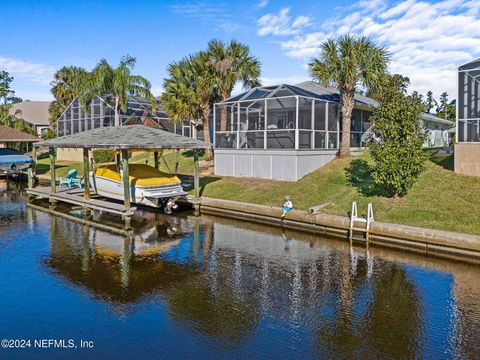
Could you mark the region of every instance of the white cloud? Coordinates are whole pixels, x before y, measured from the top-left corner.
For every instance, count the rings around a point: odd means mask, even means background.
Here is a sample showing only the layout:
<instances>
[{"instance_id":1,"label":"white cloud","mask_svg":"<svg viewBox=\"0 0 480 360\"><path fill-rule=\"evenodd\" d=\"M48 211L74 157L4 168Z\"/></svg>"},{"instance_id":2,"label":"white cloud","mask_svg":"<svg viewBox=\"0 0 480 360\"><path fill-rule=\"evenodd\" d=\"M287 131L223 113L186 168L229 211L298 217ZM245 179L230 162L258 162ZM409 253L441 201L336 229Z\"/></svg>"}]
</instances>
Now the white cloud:
<instances>
[{"instance_id":1,"label":"white cloud","mask_svg":"<svg viewBox=\"0 0 480 360\"><path fill-rule=\"evenodd\" d=\"M257 4L256 6L259 8L263 8L267 6L269 1L267 0L260 0Z\"/></svg>"},{"instance_id":2,"label":"white cloud","mask_svg":"<svg viewBox=\"0 0 480 360\"><path fill-rule=\"evenodd\" d=\"M197 20L202 23L211 25L217 29L227 33L231 33L238 29L240 25L234 22L231 9L226 6L226 4L218 3L211 4L195 1L193 2L187 2L177 5L173 5L170 7L174 13L189 18Z\"/></svg>"},{"instance_id":3,"label":"white cloud","mask_svg":"<svg viewBox=\"0 0 480 360\"><path fill-rule=\"evenodd\" d=\"M315 23L309 16L308 24L312 27L312 31L306 31L305 27L294 28L287 9L282 9L278 15L266 14L258 20L257 33L261 36L287 36L278 43L288 56L299 59L305 63L320 53L319 47L326 39L348 33L354 33L367 36L386 47L391 53L390 71L408 76L411 80L411 89L423 92L432 89L437 96L445 90L452 97L456 95L456 70L459 65L473 58L480 56L480 0L445 0L441 1L425 0L409 0L392 4L382 0L365 1L361 0L349 7L336 9L332 17L320 23Z\"/></svg>"},{"instance_id":4,"label":"white cloud","mask_svg":"<svg viewBox=\"0 0 480 360\"><path fill-rule=\"evenodd\" d=\"M162 85L153 84L151 89L151 93L155 96L159 96L163 94L164 89Z\"/></svg>"},{"instance_id":5,"label":"white cloud","mask_svg":"<svg viewBox=\"0 0 480 360\"><path fill-rule=\"evenodd\" d=\"M292 35L297 34L304 28L309 26L311 20L309 16L299 16L292 20L289 14L289 8L281 8L278 14L269 13L263 16L258 20L257 25L258 25L257 34L261 36L272 35L280 36L283 35Z\"/></svg>"},{"instance_id":6,"label":"white cloud","mask_svg":"<svg viewBox=\"0 0 480 360\"><path fill-rule=\"evenodd\" d=\"M323 41L327 38L327 34L320 32L315 32L302 35L297 35L292 39L287 41L281 42L282 49L286 50L287 54L288 55L295 58L311 58L316 56L319 52L319 47Z\"/></svg>"},{"instance_id":7,"label":"white cloud","mask_svg":"<svg viewBox=\"0 0 480 360\"><path fill-rule=\"evenodd\" d=\"M39 84L48 85L52 81L55 68L46 64L36 63L21 60L13 58L0 56L0 70L4 70L8 72L17 80L28 80Z\"/></svg>"}]
</instances>

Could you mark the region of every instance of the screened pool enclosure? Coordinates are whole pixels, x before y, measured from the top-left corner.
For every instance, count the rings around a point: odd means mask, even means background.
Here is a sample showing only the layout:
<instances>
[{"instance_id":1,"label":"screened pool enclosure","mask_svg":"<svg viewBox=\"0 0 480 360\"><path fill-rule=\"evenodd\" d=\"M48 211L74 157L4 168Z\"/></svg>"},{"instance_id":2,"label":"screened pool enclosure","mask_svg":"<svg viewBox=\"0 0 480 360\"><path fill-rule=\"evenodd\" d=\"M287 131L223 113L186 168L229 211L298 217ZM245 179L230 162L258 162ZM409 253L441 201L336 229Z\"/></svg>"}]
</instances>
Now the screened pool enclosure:
<instances>
[{"instance_id":1,"label":"screened pool enclosure","mask_svg":"<svg viewBox=\"0 0 480 360\"><path fill-rule=\"evenodd\" d=\"M115 125L115 112L112 99L107 96L103 97L97 96L86 109L81 106L78 98L74 99L57 121L57 135L62 136L77 133L96 128ZM154 128L158 128L189 137L192 137L192 125L188 122L181 124L176 124L170 121L166 113L158 105L155 112L152 111L152 106L150 102L143 101L132 96L129 96L127 111L120 113L120 125L128 125L143 124Z\"/></svg>"},{"instance_id":2,"label":"screened pool enclosure","mask_svg":"<svg viewBox=\"0 0 480 360\"><path fill-rule=\"evenodd\" d=\"M319 95L291 85L281 85L268 87L259 87L214 105L214 112L215 140L214 144L216 148L245 149L333 149L338 147L339 139L339 121L338 106L333 95Z\"/></svg>"},{"instance_id":3,"label":"screened pool enclosure","mask_svg":"<svg viewBox=\"0 0 480 360\"><path fill-rule=\"evenodd\" d=\"M333 160L339 147L342 130L339 107L339 95L337 90L309 81L294 85L284 85L257 87L214 105L213 114L215 157L215 174L222 176L252 177L294 181ZM373 100L356 94L351 126L351 147L363 147L368 137L369 121Z\"/></svg>"},{"instance_id":4,"label":"screened pool enclosure","mask_svg":"<svg viewBox=\"0 0 480 360\"><path fill-rule=\"evenodd\" d=\"M457 137L457 142L464 143L480 143L480 58L459 67L458 76L458 102Z\"/></svg>"},{"instance_id":5,"label":"screened pool enclosure","mask_svg":"<svg viewBox=\"0 0 480 360\"><path fill-rule=\"evenodd\" d=\"M214 105L215 147L222 149L282 149L305 150L338 149L341 136L341 128L339 108L339 97L338 93L308 82L295 85L285 85L258 87ZM363 147L368 136L367 131L370 126L369 119L371 111L361 109L361 101L356 100L356 108L352 111L351 134L351 147ZM306 90L307 86L315 86L314 91Z\"/></svg>"}]
</instances>

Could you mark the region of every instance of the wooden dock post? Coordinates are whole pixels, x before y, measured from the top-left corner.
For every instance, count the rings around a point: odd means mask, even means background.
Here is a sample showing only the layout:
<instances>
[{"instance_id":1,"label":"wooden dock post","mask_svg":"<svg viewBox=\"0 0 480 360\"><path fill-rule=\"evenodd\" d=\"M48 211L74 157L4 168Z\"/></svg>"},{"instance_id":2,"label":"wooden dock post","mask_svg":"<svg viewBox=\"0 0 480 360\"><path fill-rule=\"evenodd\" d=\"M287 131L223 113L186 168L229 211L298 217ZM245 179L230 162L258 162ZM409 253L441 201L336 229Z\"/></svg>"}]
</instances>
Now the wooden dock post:
<instances>
[{"instance_id":1,"label":"wooden dock post","mask_svg":"<svg viewBox=\"0 0 480 360\"><path fill-rule=\"evenodd\" d=\"M129 179L129 174L128 153L128 149L121 149L122 161L122 176L124 195L124 204L125 208L130 209L131 207L131 195ZM131 228L131 216L127 213L122 216L125 222L125 227L127 230Z\"/></svg>"},{"instance_id":2,"label":"wooden dock post","mask_svg":"<svg viewBox=\"0 0 480 360\"><path fill-rule=\"evenodd\" d=\"M196 149L193 150L194 154L194 190L195 198L197 199L200 197L199 192L200 191L199 186L199 161L198 150Z\"/></svg>"},{"instance_id":3,"label":"wooden dock post","mask_svg":"<svg viewBox=\"0 0 480 360\"><path fill-rule=\"evenodd\" d=\"M34 184L33 175L32 168L28 168L27 172L28 176L28 188L33 188L33 182Z\"/></svg>"},{"instance_id":4,"label":"wooden dock post","mask_svg":"<svg viewBox=\"0 0 480 360\"><path fill-rule=\"evenodd\" d=\"M27 171L28 171L28 188L33 188L34 186L35 180L34 176L35 172L37 158L36 157L36 149L32 144L32 163L30 167Z\"/></svg>"},{"instance_id":5,"label":"wooden dock post","mask_svg":"<svg viewBox=\"0 0 480 360\"><path fill-rule=\"evenodd\" d=\"M154 165L155 169L161 170L160 169L159 155L158 151L155 151L154 154Z\"/></svg>"},{"instance_id":6,"label":"wooden dock post","mask_svg":"<svg viewBox=\"0 0 480 360\"><path fill-rule=\"evenodd\" d=\"M84 182L84 199L86 200L90 200L90 195L89 174L89 149L84 147L83 152L83 162Z\"/></svg>"},{"instance_id":7,"label":"wooden dock post","mask_svg":"<svg viewBox=\"0 0 480 360\"><path fill-rule=\"evenodd\" d=\"M131 203L130 199L131 195L130 193L129 174L128 153L128 149L122 149L121 153L122 155L122 176L124 192L124 204L126 208L130 208L131 207Z\"/></svg>"},{"instance_id":8,"label":"wooden dock post","mask_svg":"<svg viewBox=\"0 0 480 360\"><path fill-rule=\"evenodd\" d=\"M32 173L34 177L36 177L36 173L37 157L37 152L36 147L33 147L32 152L33 161L32 166Z\"/></svg>"},{"instance_id":9,"label":"wooden dock post","mask_svg":"<svg viewBox=\"0 0 480 360\"><path fill-rule=\"evenodd\" d=\"M55 161L55 148L51 147L49 148L50 170L51 193L55 194L56 192L56 180ZM56 201L50 198L50 202L53 203Z\"/></svg>"},{"instance_id":10,"label":"wooden dock post","mask_svg":"<svg viewBox=\"0 0 480 360\"><path fill-rule=\"evenodd\" d=\"M199 175L199 161L198 150L194 148L193 152L194 156L194 194L195 198L194 203L194 210L195 216L199 216L199 200L200 196Z\"/></svg>"}]
</instances>

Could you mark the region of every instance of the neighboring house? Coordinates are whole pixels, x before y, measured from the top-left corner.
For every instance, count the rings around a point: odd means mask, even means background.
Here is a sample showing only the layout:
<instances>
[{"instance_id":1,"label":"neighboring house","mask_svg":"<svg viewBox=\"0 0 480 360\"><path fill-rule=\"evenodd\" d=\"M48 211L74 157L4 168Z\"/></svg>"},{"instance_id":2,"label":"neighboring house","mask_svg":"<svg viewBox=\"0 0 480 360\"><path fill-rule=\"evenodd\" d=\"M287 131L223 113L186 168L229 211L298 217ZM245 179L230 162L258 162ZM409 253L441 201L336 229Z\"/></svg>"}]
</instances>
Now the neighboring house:
<instances>
[{"instance_id":1,"label":"neighboring house","mask_svg":"<svg viewBox=\"0 0 480 360\"><path fill-rule=\"evenodd\" d=\"M324 165L336 157L341 137L341 121L339 109L340 94L336 88L322 86L311 80L294 85L283 84L275 86L257 87L214 105L213 113L214 121L215 175L227 176L250 177L295 181ZM363 148L369 135L370 119L373 109L379 105L378 101L356 93L351 126L351 148ZM447 130L453 123L429 114L422 114L422 121L429 134L425 146L443 146L447 140Z\"/></svg>"},{"instance_id":2,"label":"neighboring house","mask_svg":"<svg viewBox=\"0 0 480 360\"><path fill-rule=\"evenodd\" d=\"M449 145L450 141L449 134L449 130L454 124L453 122L445 119L440 118L431 114L425 113L421 115L424 126L427 131L427 139L424 145L426 147L441 147Z\"/></svg>"},{"instance_id":3,"label":"neighboring house","mask_svg":"<svg viewBox=\"0 0 480 360\"><path fill-rule=\"evenodd\" d=\"M49 128L49 112L48 110L50 103L49 101L24 101L24 102L13 104L10 111L12 115L19 111L21 112L20 117L34 129L38 136L43 135Z\"/></svg>"},{"instance_id":4,"label":"neighboring house","mask_svg":"<svg viewBox=\"0 0 480 360\"><path fill-rule=\"evenodd\" d=\"M57 136L63 136L105 126L114 126L115 116L115 111L111 100L106 97L97 96L92 101L87 112L81 107L78 98L74 99L57 121ZM127 112L120 112L120 125L144 124L151 127L164 129L165 130L189 137L193 137L195 131L192 129L193 125L188 122L181 124L177 124L171 121L163 110L158 105L155 113L153 113L151 103L130 96L128 100Z\"/></svg>"},{"instance_id":5,"label":"neighboring house","mask_svg":"<svg viewBox=\"0 0 480 360\"><path fill-rule=\"evenodd\" d=\"M115 122L115 112L112 100L107 96L102 97L96 96L90 104L87 112L81 107L78 97L73 100L61 115L57 121L56 131L58 136L63 136L77 133L100 127L110 126L114 126ZM129 96L127 108L127 112L120 112L120 125L128 125L141 124L155 128L158 128L188 137L196 137L197 131L192 122L186 122L179 124L171 121L158 104L156 112L152 111L151 103L139 99L133 96ZM58 149L57 158L62 161L82 161L82 153L76 149Z\"/></svg>"},{"instance_id":6,"label":"neighboring house","mask_svg":"<svg viewBox=\"0 0 480 360\"><path fill-rule=\"evenodd\" d=\"M0 148L4 148L9 147L13 144L19 144L17 143L25 144L21 150L28 151L28 144L41 140L37 137L33 135L19 131L19 130L11 128L4 126L0 126Z\"/></svg>"},{"instance_id":7,"label":"neighboring house","mask_svg":"<svg viewBox=\"0 0 480 360\"><path fill-rule=\"evenodd\" d=\"M480 58L462 65L458 69L458 81L457 124L456 128L457 132L457 142L455 145L455 156L454 166L455 172L469 175L480 176Z\"/></svg>"}]
</instances>

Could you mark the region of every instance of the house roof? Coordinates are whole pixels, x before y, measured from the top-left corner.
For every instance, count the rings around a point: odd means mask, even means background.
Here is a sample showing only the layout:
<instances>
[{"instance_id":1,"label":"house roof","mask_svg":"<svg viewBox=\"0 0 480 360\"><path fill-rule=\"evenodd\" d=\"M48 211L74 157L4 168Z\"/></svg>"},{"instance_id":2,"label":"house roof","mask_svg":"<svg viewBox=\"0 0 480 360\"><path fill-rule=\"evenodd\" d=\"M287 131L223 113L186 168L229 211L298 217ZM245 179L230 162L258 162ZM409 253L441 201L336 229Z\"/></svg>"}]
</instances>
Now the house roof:
<instances>
[{"instance_id":1,"label":"house roof","mask_svg":"<svg viewBox=\"0 0 480 360\"><path fill-rule=\"evenodd\" d=\"M478 82L478 78L480 77L480 58L478 58L460 66L459 65L458 72L461 73L467 74L467 76L474 80Z\"/></svg>"},{"instance_id":2,"label":"house roof","mask_svg":"<svg viewBox=\"0 0 480 360\"><path fill-rule=\"evenodd\" d=\"M45 126L49 126L49 112L48 110L50 103L49 101L24 101L24 102L13 104L10 113L13 114L20 109L21 113L21 117L28 123L34 125Z\"/></svg>"},{"instance_id":3,"label":"house roof","mask_svg":"<svg viewBox=\"0 0 480 360\"><path fill-rule=\"evenodd\" d=\"M426 113L422 113L421 117L423 121L434 122L440 124L449 125L451 126L456 125L453 122L445 119L443 119L432 114Z\"/></svg>"},{"instance_id":4,"label":"house roof","mask_svg":"<svg viewBox=\"0 0 480 360\"><path fill-rule=\"evenodd\" d=\"M228 99L221 103L233 102L238 100L247 101L269 96L273 92L278 89L284 89L289 90L292 94L336 102L340 102L340 97L339 90L335 87L325 86L313 81L306 81L293 85L282 84L274 86L256 87L246 92L239 94ZM357 106L364 106L368 108L378 107L381 104L376 100L358 93L355 93L354 98ZM454 125L451 121L446 120L424 112L421 116L422 120L446 125Z\"/></svg>"},{"instance_id":5,"label":"house roof","mask_svg":"<svg viewBox=\"0 0 480 360\"><path fill-rule=\"evenodd\" d=\"M274 98L276 94L282 94L281 90L288 91L290 95L295 95L304 96L316 99L324 100L338 103L340 99L339 91L334 87L325 87L313 81L305 81L294 85L282 84L271 86L261 86L250 89L250 90L234 96L220 103L225 103L237 101L244 101L253 100L270 97ZM357 93L354 98L357 104L369 107L374 107L379 106L379 102L375 100Z\"/></svg>"},{"instance_id":6,"label":"house roof","mask_svg":"<svg viewBox=\"0 0 480 360\"><path fill-rule=\"evenodd\" d=\"M273 86L261 86L255 87L245 92L239 94L219 103L229 103L237 101L253 101L266 98L271 98L296 95L329 101L338 102L339 98L334 94L328 91L324 92L314 91L306 87L302 87L297 85L281 84Z\"/></svg>"},{"instance_id":7,"label":"house roof","mask_svg":"<svg viewBox=\"0 0 480 360\"><path fill-rule=\"evenodd\" d=\"M306 89L316 93L323 94L330 94L336 96L338 100L340 99L339 90L335 87L327 86L323 86L316 82L312 81L305 81L295 85L298 87ZM362 104L372 107L376 107L380 105L379 102L374 99L368 97L357 93L353 96L356 102Z\"/></svg>"},{"instance_id":8,"label":"house roof","mask_svg":"<svg viewBox=\"0 0 480 360\"><path fill-rule=\"evenodd\" d=\"M130 125L126 126L119 126L103 127L74 134L43 141L34 145L38 147L71 148L96 148L121 149L201 149L208 148L210 145L203 141L178 135L161 129L156 129L143 125Z\"/></svg>"},{"instance_id":9,"label":"house roof","mask_svg":"<svg viewBox=\"0 0 480 360\"><path fill-rule=\"evenodd\" d=\"M35 142L40 140L39 138L33 135L26 133L20 131L15 129L3 126L0 126L0 143L7 142Z\"/></svg>"},{"instance_id":10,"label":"house roof","mask_svg":"<svg viewBox=\"0 0 480 360\"><path fill-rule=\"evenodd\" d=\"M470 61L464 64L459 66L459 69L461 69L475 67L480 66L480 58L476 58L478 59L473 59Z\"/></svg>"}]
</instances>

